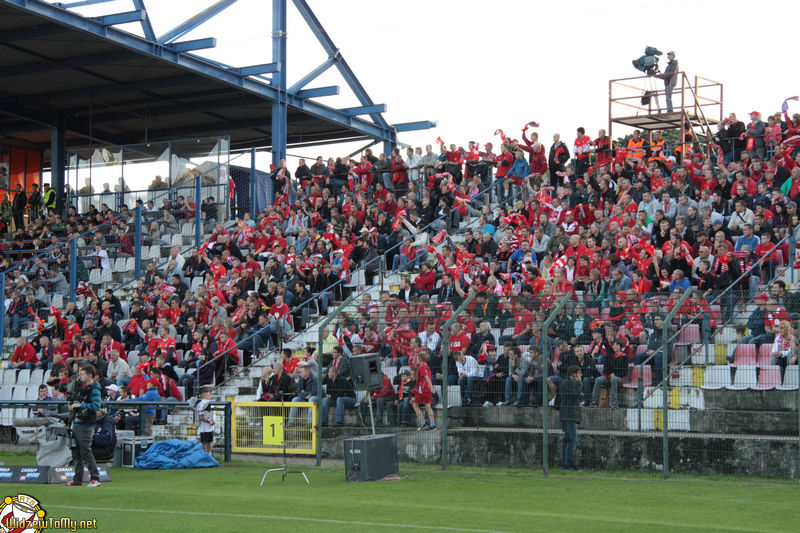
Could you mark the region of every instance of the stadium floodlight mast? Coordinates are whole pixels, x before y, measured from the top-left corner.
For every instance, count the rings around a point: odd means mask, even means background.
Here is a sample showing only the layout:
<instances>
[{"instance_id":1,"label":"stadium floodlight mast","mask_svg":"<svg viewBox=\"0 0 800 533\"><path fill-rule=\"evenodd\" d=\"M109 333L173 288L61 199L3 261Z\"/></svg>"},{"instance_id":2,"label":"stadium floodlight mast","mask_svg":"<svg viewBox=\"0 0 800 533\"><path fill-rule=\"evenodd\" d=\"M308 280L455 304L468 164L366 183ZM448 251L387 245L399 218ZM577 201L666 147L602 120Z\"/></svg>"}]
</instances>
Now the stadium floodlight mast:
<instances>
[{"instance_id":1,"label":"stadium floodlight mast","mask_svg":"<svg viewBox=\"0 0 800 533\"><path fill-rule=\"evenodd\" d=\"M658 62L659 60L658 56L662 56L662 52L656 48L649 46L647 46L644 51L644 55L640 56L639 58L632 61L633 66L638 70L645 73L649 76L655 76L659 71Z\"/></svg>"}]
</instances>

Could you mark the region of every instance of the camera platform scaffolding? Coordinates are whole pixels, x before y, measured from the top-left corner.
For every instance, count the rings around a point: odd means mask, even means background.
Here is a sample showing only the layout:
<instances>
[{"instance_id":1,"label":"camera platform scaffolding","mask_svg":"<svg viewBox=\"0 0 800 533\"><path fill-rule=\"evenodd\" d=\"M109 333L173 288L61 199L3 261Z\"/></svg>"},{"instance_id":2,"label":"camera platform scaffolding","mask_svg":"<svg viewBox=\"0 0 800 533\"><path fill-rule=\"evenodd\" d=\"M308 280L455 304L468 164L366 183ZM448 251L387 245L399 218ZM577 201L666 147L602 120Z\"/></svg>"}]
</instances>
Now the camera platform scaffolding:
<instances>
[{"instance_id":1,"label":"camera platform scaffolding","mask_svg":"<svg viewBox=\"0 0 800 533\"><path fill-rule=\"evenodd\" d=\"M695 75L693 80L683 71L676 72L676 84L670 95L674 104L673 110L669 112L662 108L662 102L666 102L667 93L662 79L658 77L657 70L650 75L630 77L609 80L609 118L607 134L610 138L615 139L612 133L613 123L643 130L643 137L647 138L649 133L659 130L675 129L681 132L679 139L687 139L687 134L691 135L692 143L698 143L702 151L708 155L711 151L709 146L716 131L711 128L723 122L723 84L707 78Z\"/></svg>"}]
</instances>

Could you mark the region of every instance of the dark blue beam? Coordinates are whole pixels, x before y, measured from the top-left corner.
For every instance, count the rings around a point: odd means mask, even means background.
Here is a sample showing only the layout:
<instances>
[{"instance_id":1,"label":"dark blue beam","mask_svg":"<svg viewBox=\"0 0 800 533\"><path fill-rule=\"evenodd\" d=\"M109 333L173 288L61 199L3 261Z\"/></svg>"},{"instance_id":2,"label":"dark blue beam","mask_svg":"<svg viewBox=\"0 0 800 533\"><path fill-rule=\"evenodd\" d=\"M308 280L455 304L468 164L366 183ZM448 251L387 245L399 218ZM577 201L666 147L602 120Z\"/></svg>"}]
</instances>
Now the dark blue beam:
<instances>
[{"instance_id":1,"label":"dark blue beam","mask_svg":"<svg viewBox=\"0 0 800 533\"><path fill-rule=\"evenodd\" d=\"M249 76L253 75L273 73L281 71L281 62L272 63L242 67L231 69L231 71L242 76Z\"/></svg>"},{"instance_id":2,"label":"dark blue beam","mask_svg":"<svg viewBox=\"0 0 800 533\"><path fill-rule=\"evenodd\" d=\"M339 95L339 86L325 86L323 87L314 88L308 89L304 89L297 92L295 96L302 99L306 99L310 98L328 96Z\"/></svg>"},{"instance_id":3,"label":"dark blue beam","mask_svg":"<svg viewBox=\"0 0 800 533\"><path fill-rule=\"evenodd\" d=\"M109 3L116 0L78 0L80 1L68 2L66 3L58 2L53 5L67 9L105 3Z\"/></svg>"},{"instance_id":4,"label":"dark blue beam","mask_svg":"<svg viewBox=\"0 0 800 533\"><path fill-rule=\"evenodd\" d=\"M273 75L273 85L279 91L278 97L271 107L271 149L273 161L273 165L278 166L280 161L286 159L288 136L288 104L286 100L287 74L284 70L278 69ZM287 0L272 0L272 60L275 65L286 65L287 57Z\"/></svg>"},{"instance_id":5,"label":"dark blue beam","mask_svg":"<svg viewBox=\"0 0 800 533\"><path fill-rule=\"evenodd\" d=\"M145 20L145 12L142 10L137 10L133 11L100 16L94 19L104 25L109 26L134 22L140 22Z\"/></svg>"},{"instance_id":6,"label":"dark blue beam","mask_svg":"<svg viewBox=\"0 0 800 533\"><path fill-rule=\"evenodd\" d=\"M331 58L338 53L338 49L334 44L332 40L323 27L319 20L308 5L305 0L293 0L296 7L317 39ZM374 105L366 90L355 75L345 59L341 55L335 64L343 77L362 105ZM374 113L370 115L377 125L383 128L389 128L388 124L382 115L378 113Z\"/></svg>"},{"instance_id":7,"label":"dark blue beam","mask_svg":"<svg viewBox=\"0 0 800 533\"><path fill-rule=\"evenodd\" d=\"M211 38L204 38L186 41L169 43L167 46L172 50L176 52L184 52L202 49L215 48L217 43L216 38Z\"/></svg>"},{"instance_id":8,"label":"dark blue beam","mask_svg":"<svg viewBox=\"0 0 800 533\"><path fill-rule=\"evenodd\" d=\"M160 44L165 44L175 40L195 29L202 24L230 6L234 4L238 0L221 0L162 35L158 37L157 42Z\"/></svg>"},{"instance_id":9,"label":"dark blue beam","mask_svg":"<svg viewBox=\"0 0 800 533\"><path fill-rule=\"evenodd\" d=\"M412 122L396 124L391 126L398 132L404 132L420 130L433 128L437 127L437 123L430 121L420 121L416 122Z\"/></svg>"},{"instance_id":10,"label":"dark blue beam","mask_svg":"<svg viewBox=\"0 0 800 533\"><path fill-rule=\"evenodd\" d=\"M144 12L145 16L141 23L142 28L145 38L153 43L157 39L149 17L144 4L144 0L132 0L135 8Z\"/></svg>"},{"instance_id":11,"label":"dark blue beam","mask_svg":"<svg viewBox=\"0 0 800 533\"><path fill-rule=\"evenodd\" d=\"M387 108L387 104L374 104L376 105L371 105L355 107L341 109L344 113L351 117L360 115L369 114L381 113L386 112Z\"/></svg>"},{"instance_id":12,"label":"dark blue beam","mask_svg":"<svg viewBox=\"0 0 800 533\"><path fill-rule=\"evenodd\" d=\"M337 50L336 55L327 59L316 68L299 80L288 89L288 93L295 93L302 89L312 81L328 70L341 57Z\"/></svg>"}]
</instances>

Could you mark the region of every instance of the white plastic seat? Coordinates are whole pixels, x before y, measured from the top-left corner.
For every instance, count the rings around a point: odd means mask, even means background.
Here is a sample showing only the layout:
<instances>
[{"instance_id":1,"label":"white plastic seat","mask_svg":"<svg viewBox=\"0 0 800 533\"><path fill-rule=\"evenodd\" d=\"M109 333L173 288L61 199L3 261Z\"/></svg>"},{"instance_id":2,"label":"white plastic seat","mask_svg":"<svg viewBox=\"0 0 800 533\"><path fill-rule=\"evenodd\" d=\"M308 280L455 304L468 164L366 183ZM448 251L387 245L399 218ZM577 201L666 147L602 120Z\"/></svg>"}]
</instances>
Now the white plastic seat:
<instances>
[{"instance_id":1,"label":"white plastic seat","mask_svg":"<svg viewBox=\"0 0 800 533\"><path fill-rule=\"evenodd\" d=\"M714 336L717 343L723 343L728 344L737 342L738 336L735 328L727 326L720 329Z\"/></svg>"},{"instance_id":2,"label":"white plastic seat","mask_svg":"<svg viewBox=\"0 0 800 533\"><path fill-rule=\"evenodd\" d=\"M27 386L15 386L12 395L12 401L27 401ZM28 409L24 408L14 408L12 416L14 418L27 418L28 414Z\"/></svg>"},{"instance_id":3,"label":"white plastic seat","mask_svg":"<svg viewBox=\"0 0 800 533\"><path fill-rule=\"evenodd\" d=\"M16 379L16 385L21 385L26 386L30 383L31 369L23 369L18 372Z\"/></svg>"},{"instance_id":4,"label":"white plastic seat","mask_svg":"<svg viewBox=\"0 0 800 533\"><path fill-rule=\"evenodd\" d=\"M670 375L669 382L670 386L675 387L691 387L693 383L692 379L692 371L691 367L683 367L672 370ZM676 378L674 375L676 372L679 374Z\"/></svg>"},{"instance_id":5,"label":"white plastic seat","mask_svg":"<svg viewBox=\"0 0 800 533\"><path fill-rule=\"evenodd\" d=\"M194 227L194 223L192 222L186 222L188 223L184 223L181 227L181 236L193 236L195 232Z\"/></svg>"},{"instance_id":6,"label":"white plastic seat","mask_svg":"<svg viewBox=\"0 0 800 533\"><path fill-rule=\"evenodd\" d=\"M797 390L800 386L800 366L796 365L790 365L786 368L784 376L783 383L775 388L778 390Z\"/></svg>"},{"instance_id":7,"label":"white plastic seat","mask_svg":"<svg viewBox=\"0 0 800 533\"><path fill-rule=\"evenodd\" d=\"M192 278L190 287L190 291L191 293L195 293L197 289L203 283L203 279L201 276L197 276Z\"/></svg>"},{"instance_id":8,"label":"white plastic seat","mask_svg":"<svg viewBox=\"0 0 800 533\"><path fill-rule=\"evenodd\" d=\"M113 270L109 268L110 269L102 269L101 272L101 282L104 283L111 283L113 280Z\"/></svg>"},{"instance_id":9,"label":"white plastic seat","mask_svg":"<svg viewBox=\"0 0 800 533\"><path fill-rule=\"evenodd\" d=\"M135 270L135 257L131 257L126 259L125 271L127 272L131 272Z\"/></svg>"},{"instance_id":10,"label":"white plastic seat","mask_svg":"<svg viewBox=\"0 0 800 533\"><path fill-rule=\"evenodd\" d=\"M714 365L706 368L704 375L704 383L702 387L703 389L712 390L727 388L731 385L730 367L727 365Z\"/></svg>"},{"instance_id":11,"label":"white plastic seat","mask_svg":"<svg viewBox=\"0 0 800 533\"><path fill-rule=\"evenodd\" d=\"M0 381L0 385L6 386L11 385L12 387L15 383L16 375L16 370L12 369L7 369L2 371L2 381Z\"/></svg>"},{"instance_id":12,"label":"white plastic seat","mask_svg":"<svg viewBox=\"0 0 800 533\"><path fill-rule=\"evenodd\" d=\"M30 386L37 386L43 383L45 374L44 369L40 368L35 368L37 369L32 370L30 375L29 382Z\"/></svg>"},{"instance_id":13,"label":"white plastic seat","mask_svg":"<svg viewBox=\"0 0 800 533\"><path fill-rule=\"evenodd\" d=\"M64 304L63 299L63 295L61 294L62 293L52 294L51 305L59 309L63 308Z\"/></svg>"},{"instance_id":14,"label":"white plastic seat","mask_svg":"<svg viewBox=\"0 0 800 533\"><path fill-rule=\"evenodd\" d=\"M384 366L383 373L386 376L394 383L394 379L397 375L397 367L393 365L389 364L388 364Z\"/></svg>"},{"instance_id":15,"label":"white plastic seat","mask_svg":"<svg viewBox=\"0 0 800 533\"><path fill-rule=\"evenodd\" d=\"M757 367L754 365L742 365L737 368L733 384L726 387L730 390L743 390L748 389L757 385Z\"/></svg>"},{"instance_id":16,"label":"white plastic seat","mask_svg":"<svg viewBox=\"0 0 800 533\"><path fill-rule=\"evenodd\" d=\"M181 247L182 245L182 235L178 234L173 234L171 237L171 246L174 247Z\"/></svg>"},{"instance_id":17,"label":"white plastic seat","mask_svg":"<svg viewBox=\"0 0 800 533\"><path fill-rule=\"evenodd\" d=\"M461 391L459 385L449 385L448 388L448 407L456 407L462 405L461 398ZM442 398L443 400L442 394L441 385L435 385L435 389L438 395L439 401L436 407L443 407Z\"/></svg>"},{"instance_id":18,"label":"white plastic seat","mask_svg":"<svg viewBox=\"0 0 800 533\"><path fill-rule=\"evenodd\" d=\"M101 269L97 268L92 268L89 273L89 284L94 285L98 285L102 283L102 273Z\"/></svg>"},{"instance_id":19,"label":"white plastic seat","mask_svg":"<svg viewBox=\"0 0 800 533\"><path fill-rule=\"evenodd\" d=\"M30 385L27 387L25 400L32 401L38 400L38 390L39 384L34 385Z\"/></svg>"},{"instance_id":20,"label":"white plastic seat","mask_svg":"<svg viewBox=\"0 0 800 533\"><path fill-rule=\"evenodd\" d=\"M13 409L4 407L0 407L0 425L5 426L11 426L13 423ZM0 401L8 401L12 400L13 392L13 387L9 385L0 386Z\"/></svg>"}]
</instances>

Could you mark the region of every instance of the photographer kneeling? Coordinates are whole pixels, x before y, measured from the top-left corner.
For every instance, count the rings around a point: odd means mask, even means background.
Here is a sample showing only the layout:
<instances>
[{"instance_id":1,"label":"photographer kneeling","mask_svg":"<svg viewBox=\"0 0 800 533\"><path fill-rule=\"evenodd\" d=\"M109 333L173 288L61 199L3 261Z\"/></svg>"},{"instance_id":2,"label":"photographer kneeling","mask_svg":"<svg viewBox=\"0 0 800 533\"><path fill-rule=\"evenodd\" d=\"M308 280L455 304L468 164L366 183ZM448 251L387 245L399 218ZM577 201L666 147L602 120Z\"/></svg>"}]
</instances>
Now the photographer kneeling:
<instances>
[{"instance_id":1,"label":"photographer kneeling","mask_svg":"<svg viewBox=\"0 0 800 533\"><path fill-rule=\"evenodd\" d=\"M84 465L88 468L91 480L88 487L96 487L100 485L98 469L92 451L92 443L97 412L102 408L101 386L96 382L97 372L94 366L87 364L79 369L79 378L81 385L81 389L77 394L81 398L81 402L70 403L69 407L75 416L72 425L72 437L74 441L72 452L75 469L73 480L63 485L67 486L77 486L82 484Z\"/></svg>"}]
</instances>

